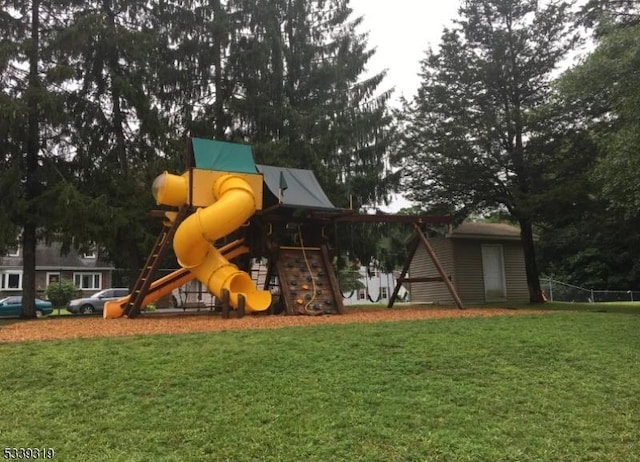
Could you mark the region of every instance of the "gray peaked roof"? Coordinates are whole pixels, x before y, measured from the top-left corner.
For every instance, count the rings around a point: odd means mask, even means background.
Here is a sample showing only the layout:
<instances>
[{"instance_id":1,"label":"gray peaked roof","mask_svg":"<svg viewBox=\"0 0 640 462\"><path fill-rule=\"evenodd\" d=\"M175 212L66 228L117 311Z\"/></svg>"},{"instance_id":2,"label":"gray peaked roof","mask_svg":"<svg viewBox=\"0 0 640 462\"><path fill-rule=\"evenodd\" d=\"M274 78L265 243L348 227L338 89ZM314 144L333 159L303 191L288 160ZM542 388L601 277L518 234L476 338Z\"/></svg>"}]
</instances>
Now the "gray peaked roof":
<instances>
[{"instance_id":1,"label":"gray peaked roof","mask_svg":"<svg viewBox=\"0 0 640 462\"><path fill-rule=\"evenodd\" d=\"M304 208L326 210L339 210L332 204L323 190L313 172L309 170L290 168L277 167L257 164L258 171L263 174L264 182L272 194L277 198L282 197L282 205L297 208Z\"/></svg>"},{"instance_id":2,"label":"gray peaked roof","mask_svg":"<svg viewBox=\"0 0 640 462\"><path fill-rule=\"evenodd\" d=\"M114 270L113 265L105 261L98 255L98 258L83 258L76 250L72 249L66 253L62 253L62 246L58 241L47 245L43 242L38 242L36 249L36 270L75 270L79 271L104 270ZM0 256L0 268L9 269L22 269L23 265L23 253L21 248L17 256Z\"/></svg>"}]
</instances>

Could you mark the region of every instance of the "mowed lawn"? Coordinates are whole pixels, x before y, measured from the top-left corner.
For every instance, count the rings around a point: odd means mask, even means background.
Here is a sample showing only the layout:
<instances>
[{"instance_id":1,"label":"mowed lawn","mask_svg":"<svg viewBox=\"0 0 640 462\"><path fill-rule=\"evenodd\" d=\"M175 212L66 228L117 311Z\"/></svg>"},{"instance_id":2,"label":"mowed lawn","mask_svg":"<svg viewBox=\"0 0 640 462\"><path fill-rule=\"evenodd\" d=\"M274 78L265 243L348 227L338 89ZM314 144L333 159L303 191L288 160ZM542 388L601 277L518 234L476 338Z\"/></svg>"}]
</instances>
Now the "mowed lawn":
<instances>
[{"instance_id":1,"label":"mowed lawn","mask_svg":"<svg viewBox=\"0 0 640 462\"><path fill-rule=\"evenodd\" d=\"M556 312L550 314L468 319L447 319L376 324L358 324L264 330L8 344L0 345L0 448L54 448L55 460L66 461L588 461L640 461L640 315L624 313Z\"/></svg>"}]
</instances>

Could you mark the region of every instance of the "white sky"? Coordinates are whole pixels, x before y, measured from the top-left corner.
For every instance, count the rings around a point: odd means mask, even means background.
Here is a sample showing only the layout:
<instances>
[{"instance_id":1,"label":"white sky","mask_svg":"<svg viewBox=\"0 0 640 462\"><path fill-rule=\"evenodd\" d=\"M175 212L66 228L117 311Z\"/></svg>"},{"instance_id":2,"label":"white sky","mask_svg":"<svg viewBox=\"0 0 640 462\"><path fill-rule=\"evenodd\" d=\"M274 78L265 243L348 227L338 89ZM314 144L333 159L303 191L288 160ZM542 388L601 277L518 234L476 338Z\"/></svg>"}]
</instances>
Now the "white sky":
<instances>
[{"instance_id":1,"label":"white sky","mask_svg":"<svg viewBox=\"0 0 640 462\"><path fill-rule=\"evenodd\" d=\"M374 74L387 69L387 76L380 87L380 91L395 87L393 98L395 104L400 96L410 99L416 92L420 82L418 75L420 68L420 61L424 58L426 50L430 48L437 48L444 26L451 24L451 19L456 18L459 5L459 0L393 0L389 2L378 0L351 0L350 4L354 17L363 16L361 31L369 33L368 47L376 49L376 54L369 60L367 72ZM412 204L398 195L388 207L380 207L384 211L395 212L404 207L408 207Z\"/></svg>"},{"instance_id":2,"label":"white sky","mask_svg":"<svg viewBox=\"0 0 640 462\"><path fill-rule=\"evenodd\" d=\"M425 51L430 47L437 48L444 25L450 25L451 19L456 18L460 0L393 0L389 2L380 0L351 0L350 4L354 17L363 16L361 32L369 32L369 47L377 50L368 63L368 72L375 74L387 68L388 74L380 89L385 90L395 86L394 101L402 95L411 99L420 83L418 75L420 67L419 63L425 55Z\"/></svg>"},{"instance_id":3,"label":"white sky","mask_svg":"<svg viewBox=\"0 0 640 462\"><path fill-rule=\"evenodd\" d=\"M452 20L458 17L457 13L460 5L460 0L351 0L350 5L353 11L352 17L364 16L360 32L369 32L368 47L377 51L368 63L367 74L376 74L386 69L387 75L378 90L383 91L395 87L392 104L396 106L400 96L410 99L415 95L420 83L419 73L421 60L425 57L425 52L430 48L436 49L439 45L444 26L452 26ZM409 202L398 195L389 207L381 207L381 209L390 212L397 212L400 208L412 206ZM587 0L578 0L577 4L582 5Z\"/></svg>"}]
</instances>

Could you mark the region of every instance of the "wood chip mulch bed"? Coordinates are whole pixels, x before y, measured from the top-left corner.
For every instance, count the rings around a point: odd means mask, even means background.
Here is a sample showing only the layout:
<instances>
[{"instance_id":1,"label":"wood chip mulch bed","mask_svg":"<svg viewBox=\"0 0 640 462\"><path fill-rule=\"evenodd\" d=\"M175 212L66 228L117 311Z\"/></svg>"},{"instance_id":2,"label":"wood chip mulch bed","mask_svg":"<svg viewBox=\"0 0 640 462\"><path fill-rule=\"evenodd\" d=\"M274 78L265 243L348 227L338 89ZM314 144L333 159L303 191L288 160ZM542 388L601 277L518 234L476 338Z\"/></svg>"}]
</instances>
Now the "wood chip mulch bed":
<instances>
[{"instance_id":1,"label":"wood chip mulch bed","mask_svg":"<svg viewBox=\"0 0 640 462\"><path fill-rule=\"evenodd\" d=\"M391 308L347 308L347 313L343 315L297 316L274 315L268 316L263 314L249 315L242 318L223 319L218 313L209 312L189 313L160 313L144 314L134 319L123 318L106 320L98 316L52 316L44 319L0 321L0 343L85 338L164 334L177 334L229 330L254 329L273 329L285 327L333 324L366 323L443 318L507 316L548 313L540 310L468 308L463 311L455 308L411 307Z\"/></svg>"}]
</instances>

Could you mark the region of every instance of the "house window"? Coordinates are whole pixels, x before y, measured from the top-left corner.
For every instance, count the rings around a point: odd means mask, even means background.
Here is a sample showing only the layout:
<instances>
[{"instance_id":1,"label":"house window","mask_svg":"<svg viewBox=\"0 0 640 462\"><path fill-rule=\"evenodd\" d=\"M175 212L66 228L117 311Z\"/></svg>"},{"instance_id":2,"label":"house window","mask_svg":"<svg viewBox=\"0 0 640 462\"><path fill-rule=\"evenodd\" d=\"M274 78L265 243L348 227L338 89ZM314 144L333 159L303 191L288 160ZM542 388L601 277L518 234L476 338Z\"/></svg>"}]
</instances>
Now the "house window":
<instances>
[{"instance_id":1,"label":"house window","mask_svg":"<svg viewBox=\"0 0 640 462\"><path fill-rule=\"evenodd\" d=\"M83 259L93 260L97 259L97 247L94 243L90 243L87 245L82 247L80 253L80 257Z\"/></svg>"},{"instance_id":2,"label":"house window","mask_svg":"<svg viewBox=\"0 0 640 462\"><path fill-rule=\"evenodd\" d=\"M364 300L365 298L365 293L364 289L359 289L358 292L358 300Z\"/></svg>"},{"instance_id":3,"label":"house window","mask_svg":"<svg viewBox=\"0 0 640 462\"><path fill-rule=\"evenodd\" d=\"M388 288L386 287L382 287L381 290L381 298L383 299L387 299L388 297Z\"/></svg>"},{"instance_id":4,"label":"house window","mask_svg":"<svg viewBox=\"0 0 640 462\"><path fill-rule=\"evenodd\" d=\"M92 290L101 288L101 273L74 273L74 284L77 288L85 290Z\"/></svg>"},{"instance_id":5,"label":"house window","mask_svg":"<svg viewBox=\"0 0 640 462\"><path fill-rule=\"evenodd\" d=\"M47 278L47 286L54 284L58 284L60 281L60 273L58 272L48 272L46 276Z\"/></svg>"},{"instance_id":6,"label":"house window","mask_svg":"<svg viewBox=\"0 0 640 462\"><path fill-rule=\"evenodd\" d=\"M22 272L16 271L7 271L1 273L0 288L4 290L18 290L22 289Z\"/></svg>"},{"instance_id":7,"label":"house window","mask_svg":"<svg viewBox=\"0 0 640 462\"><path fill-rule=\"evenodd\" d=\"M97 258L97 254L95 250L96 249L91 249L82 254L82 258L85 259L95 259Z\"/></svg>"},{"instance_id":8,"label":"house window","mask_svg":"<svg viewBox=\"0 0 640 462\"><path fill-rule=\"evenodd\" d=\"M20 255L19 247L15 247L17 248L9 248L6 255L8 257L19 257Z\"/></svg>"}]
</instances>

